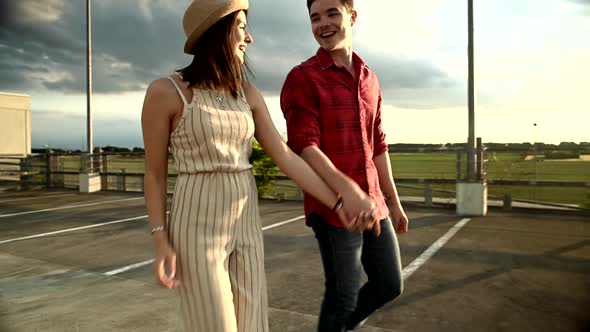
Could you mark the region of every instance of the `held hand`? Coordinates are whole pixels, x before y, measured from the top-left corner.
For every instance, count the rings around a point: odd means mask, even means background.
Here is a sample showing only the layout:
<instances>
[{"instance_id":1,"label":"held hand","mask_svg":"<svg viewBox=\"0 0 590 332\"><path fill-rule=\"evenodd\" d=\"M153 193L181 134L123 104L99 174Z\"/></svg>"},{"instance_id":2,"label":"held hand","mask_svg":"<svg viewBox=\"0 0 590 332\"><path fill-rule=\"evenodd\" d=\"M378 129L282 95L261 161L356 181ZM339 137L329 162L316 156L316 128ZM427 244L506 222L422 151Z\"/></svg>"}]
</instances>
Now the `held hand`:
<instances>
[{"instance_id":1,"label":"held hand","mask_svg":"<svg viewBox=\"0 0 590 332\"><path fill-rule=\"evenodd\" d=\"M361 219L359 217L355 217L351 219L349 219L348 215L342 206L335 211L345 228L349 231L353 232L360 231L362 226L360 222Z\"/></svg>"},{"instance_id":2,"label":"held hand","mask_svg":"<svg viewBox=\"0 0 590 332\"><path fill-rule=\"evenodd\" d=\"M156 256L154 262L154 274L158 283L163 286L169 289L177 287L179 284L178 280L175 278L176 270L176 253L170 245L167 240L160 240L156 245Z\"/></svg>"},{"instance_id":3,"label":"held hand","mask_svg":"<svg viewBox=\"0 0 590 332\"><path fill-rule=\"evenodd\" d=\"M375 227L373 228L375 236L378 237L380 236L381 232L380 220L377 220L375 223Z\"/></svg>"},{"instance_id":4,"label":"held hand","mask_svg":"<svg viewBox=\"0 0 590 332\"><path fill-rule=\"evenodd\" d=\"M371 230L373 226L376 222L374 210L363 211L361 214L351 219L348 219L347 215L350 215L345 211L344 207L337 212L342 222L347 230L353 232L362 232L366 230ZM380 232L380 228L378 225L379 230Z\"/></svg>"},{"instance_id":5,"label":"held hand","mask_svg":"<svg viewBox=\"0 0 590 332\"><path fill-rule=\"evenodd\" d=\"M377 237L381 234L380 220L376 217L375 213L375 209L371 211L367 211L362 214L362 217L364 221L364 226L363 230L373 230L373 231Z\"/></svg>"},{"instance_id":6,"label":"held hand","mask_svg":"<svg viewBox=\"0 0 590 332\"><path fill-rule=\"evenodd\" d=\"M359 188L351 188L351 189L341 193L343 202L343 208L346 214L348 220L355 220L355 224L358 224L357 228L366 229L367 226L374 217L372 213L374 211L375 205L371 198Z\"/></svg>"},{"instance_id":7,"label":"held hand","mask_svg":"<svg viewBox=\"0 0 590 332\"><path fill-rule=\"evenodd\" d=\"M336 212L336 213L341 221L345 228L346 229L351 232L363 231L366 227L366 226L363 222L364 219L361 217L354 217L351 219L349 219L348 214L344 209L345 208L339 208Z\"/></svg>"},{"instance_id":8,"label":"held hand","mask_svg":"<svg viewBox=\"0 0 590 332\"><path fill-rule=\"evenodd\" d=\"M402 234L407 232L408 230L409 221L402 207L398 205L394 206L396 207L390 207L390 217L392 220L394 228L397 234Z\"/></svg>"},{"instance_id":9,"label":"held hand","mask_svg":"<svg viewBox=\"0 0 590 332\"><path fill-rule=\"evenodd\" d=\"M355 227L356 219L356 218L352 220L348 218L348 216L346 212L345 212L343 208L340 208L336 210L336 214L337 214L340 220L346 229L350 231Z\"/></svg>"},{"instance_id":10,"label":"held hand","mask_svg":"<svg viewBox=\"0 0 590 332\"><path fill-rule=\"evenodd\" d=\"M370 230L372 229L376 237L379 237L381 233L381 229L380 220L375 220L373 224L372 223L368 229Z\"/></svg>"}]
</instances>

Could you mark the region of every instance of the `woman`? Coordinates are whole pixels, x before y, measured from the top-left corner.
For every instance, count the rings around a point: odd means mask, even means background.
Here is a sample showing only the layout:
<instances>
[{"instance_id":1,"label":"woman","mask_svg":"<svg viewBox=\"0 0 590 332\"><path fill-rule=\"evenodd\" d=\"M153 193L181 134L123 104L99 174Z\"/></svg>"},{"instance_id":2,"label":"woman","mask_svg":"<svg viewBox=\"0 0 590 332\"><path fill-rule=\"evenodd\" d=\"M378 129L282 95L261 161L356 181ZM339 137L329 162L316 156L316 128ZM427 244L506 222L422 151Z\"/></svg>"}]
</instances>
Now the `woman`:
<instances>
[{"instance_id":1,"label":"woman","mask_svg":"<svg viewBox=\"0 0 590 332\"><path fill-rule=\"evenodd\" d=\"M246 29L248 0L194 0L183 17L187 37L184 52L194 55L193 62L177 74L152 82L147 90L142 115L142 123L146 158L145 197L156 250L154 268L155 276L164 287L177 289L180 298L183 322L187 331L268 331L268 319L261 223L259 216L256 187L249 159L253 135L282 170L305 190L336 211L351 229L363 229L373 222L370 214L373 204L366 194L350 190L342 193L342 198L332 191L305 162L288 149L275 128L260 92L251 84L244 82L245 50L253 39ZM170 215L166 218L167 169L169 147L173 154L178 175ZM350 218L342 208L344 203L348 213L359 218Z\"/></svg>"}]
</instances>

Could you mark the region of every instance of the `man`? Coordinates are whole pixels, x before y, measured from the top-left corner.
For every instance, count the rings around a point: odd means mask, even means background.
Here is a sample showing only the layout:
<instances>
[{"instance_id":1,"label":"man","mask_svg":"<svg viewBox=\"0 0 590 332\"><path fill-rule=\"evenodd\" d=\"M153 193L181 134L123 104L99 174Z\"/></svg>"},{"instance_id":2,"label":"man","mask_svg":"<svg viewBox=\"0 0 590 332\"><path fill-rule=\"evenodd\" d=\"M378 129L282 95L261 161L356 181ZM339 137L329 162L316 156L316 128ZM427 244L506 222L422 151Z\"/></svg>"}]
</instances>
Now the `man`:
<instances>
[{"instance_id":1,"label":"man","mask_svg":"<svg viewBox=\"0 0 590 332\"><path fill-rule=\"evenodd\" d=\"M321 252L326 282L326 287L318 327L320 332L352 330L372 313L400 295L403 289L400 256L396 233L406 233L408 228L408 219L400 203L392 175L387 145L381 126L381 91L376 76L352 49L352 29L357 17L352 0L307 0L312 32L320 47L315 55L290 71L281 92L281 106L287 123L288 145L297 153L336 191L361 190L368 194L374 204L374 216L378 221L371 225L354 229L342 224L335 213L309 195L305 195L304 202L307 224L313 228ZM368 282L361 287L361 265L368 276ZM344 200L344 206L355 203Z\"/></svg>"}]
</instances>

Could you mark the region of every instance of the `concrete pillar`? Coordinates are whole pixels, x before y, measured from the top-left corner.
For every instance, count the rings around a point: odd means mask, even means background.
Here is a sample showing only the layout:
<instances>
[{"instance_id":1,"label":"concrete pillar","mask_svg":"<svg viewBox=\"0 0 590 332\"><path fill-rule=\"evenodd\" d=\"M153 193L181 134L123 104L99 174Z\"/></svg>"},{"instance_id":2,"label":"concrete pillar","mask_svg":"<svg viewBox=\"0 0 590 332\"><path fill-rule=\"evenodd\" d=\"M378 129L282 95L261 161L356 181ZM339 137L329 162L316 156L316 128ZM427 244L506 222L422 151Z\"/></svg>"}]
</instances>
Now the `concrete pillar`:
<instances>
[{"instance_id":1,"label":"concrete pillar","mask_svg":"<svg viewBox=\"0 0 590 332\"><path fill-rule=\"evenodd\" d=\"M91 193L101 191L101 179L100 172L95 172L92 166L91 161L91 156L89 159L89 155L81 155L81 162L79 178L79 191L82 193Z\"/></svg>"},{"instance_id":2,"label":"concrete pillar","mask_svg":"<svg viewBox=\"0 0 590 332\"><path fill-rule=\"evenodd\" d=\"M456 199L456 213L461 216L485 216L487 213L487 183L483 182L457 182Z\"/></svg>"},{"instance_id":3,"label":"concrete pillar","mask_svg":"<svg viewBox=\"0 0 590 332\"><path fill-rule=\"evenodd\" d=\"M100 173L79 173L79 187L80 185L79 191L82 193L91 193L101 191L101 178Z\"/></svg>"}]
</instances>

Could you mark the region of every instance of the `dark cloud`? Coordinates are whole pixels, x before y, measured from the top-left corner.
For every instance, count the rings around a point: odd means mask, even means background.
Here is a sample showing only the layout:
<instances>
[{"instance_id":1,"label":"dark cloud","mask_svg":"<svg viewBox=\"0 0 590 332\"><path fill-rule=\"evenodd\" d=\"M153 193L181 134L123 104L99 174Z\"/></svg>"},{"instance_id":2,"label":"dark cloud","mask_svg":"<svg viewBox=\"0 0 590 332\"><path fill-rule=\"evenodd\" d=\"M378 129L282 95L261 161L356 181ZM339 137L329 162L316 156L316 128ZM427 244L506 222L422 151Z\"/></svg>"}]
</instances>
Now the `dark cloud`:
<instances>
[{"instance_id":1,"label":"dark cloud","mask_svg":"<svg viewBox=\"0 0 590 332\"><path fill-rule=\"evenodd\" d=\"M92 11L93 87L95 92L110 93L139 90L144 88L148 82L172 70L186 61L179 50L182 44L183 33L181 29L180 21L185 2L175 1L178 6L172 7L161 1L154 0L150 5L153 15L147 15L138 10L139 1L94 1ZM46 89L70 93L81 93L85 91L86 73L86 10L84 1L75 1L53 0L57 21L49 15L38 17L22 15L33 11L28 6L39 6L33 0L2 4L9 18L0 22L0 43L2 51L0 58L0 72L16 80L0 80L0 90L23 92L31 92Z\"/></svg>"},{"instance_id":2,"label":"dark cloud","mask_svg":"<svg viewBox=\"0 0 590 332\"><path fill-rule=\"evenodd\" d=\"M92 15L93 51L93 91L100 93L111 93L142 90L151 81L187 64L191 59L182 53L184 38L181 22L186 5L186 0L113 1L115 0L93 1ZM12 13L0 25L0 72L3 78L0 82L0 90L28 93L43 90L49 90L64 93L84 93L86 84L85 1L47 0L47 13L38 14L39 1L33 0L22 0L18 2L2 2L3 13ZM278 95L289 69L315 54L317 45L311 33L307 9L303 1L298 7L289 1L257 0L250 3L249 23L255 42L249 47L249 57L255 77L254 81L266 95ZM446 94L459 86L432 64L400 58L394 54L379 54L358 47L358 52L378 75L384 92L393 93L397 98L389 98L396 106L417 104L411 100L418 100L420 105L427 99L432 105L439 102L434 98L423 99L426 92L439 91ZM401 96L408 96L409 100L400 100Z\"/></svg>"},{"instance_id":3,"label":"dark cloud","mask_svg":"<svg viewBox=\"0 0 590 332\"><path fill-rule=\"evenodd\" d=\"M576 4L590 6L590 1L588 0L566 0L568 1Z\"/></svg>"},{"instance_id":4,"label":"dark cloud","mask_svg":"<svg viewBox=\"0 0 590 332\"><path fill-rule=\"evenodd\" d=\"M566 0L568 1L575 4L580 5L580 9L582 14L586 16L590 16L590 0Z\"/></svg>"},{"instance_id":5,"label":"dark cloud","mask_svg":"<svg viewBox=\"0 0 590 332\"><path fill-rule=\"evenodd\" d=\"M440 87L441 88L450 88L456 85L446 74L432 65L431 64L397 57L393 55L388 57L368 53L365 59L374 72L378 74L380 82L384 89L399 88L405 88L414 89Z\"/></svg>"},{"instance_id":6,"label":"dark cloud","mask_svg":"<svg viewBox=\"0 0 590 332\"><path fill-rule=\"evenodd\" d=\"M289 1L258 0L253 2L249 15L250 28L255 40L251 47L250 58L255 76L255 82L262 91L271 95L277 95L282 87L285 77L291 68L306 60L316 52L318 46L312 35L309 21L307 8L304 1L297 8ZM461 95L460 86L443 72L432 64L401 58L394 54L379 54L359 47L354 49L366 61L379 78L383 91L392 94L392 98L386 98L390 103L400 107L440 107L438 98L432 98L432 91L441 91L434 96L444 97L442 106L454 106L462 103L465 98ZM405 99L400 99L402 95Z\"/></svg>"},{"instance_id":7,"label":"dark cloud","mask_svg":"<svg viewBox=\"0 0 590 332\"><path fill-rule=\"evenodd\" d=\"M300 6L293 6L293 2L285 1L259 0L251 2L251 8L249 12L249 26L255 42L249 47L249 55L255 78L255 83L263 92L273 95L277 95L282 87L285 77L291 69L313 55L317 49L317 45L312 36L305 2L300 2Z\"/></svg>"}]
</instances>

